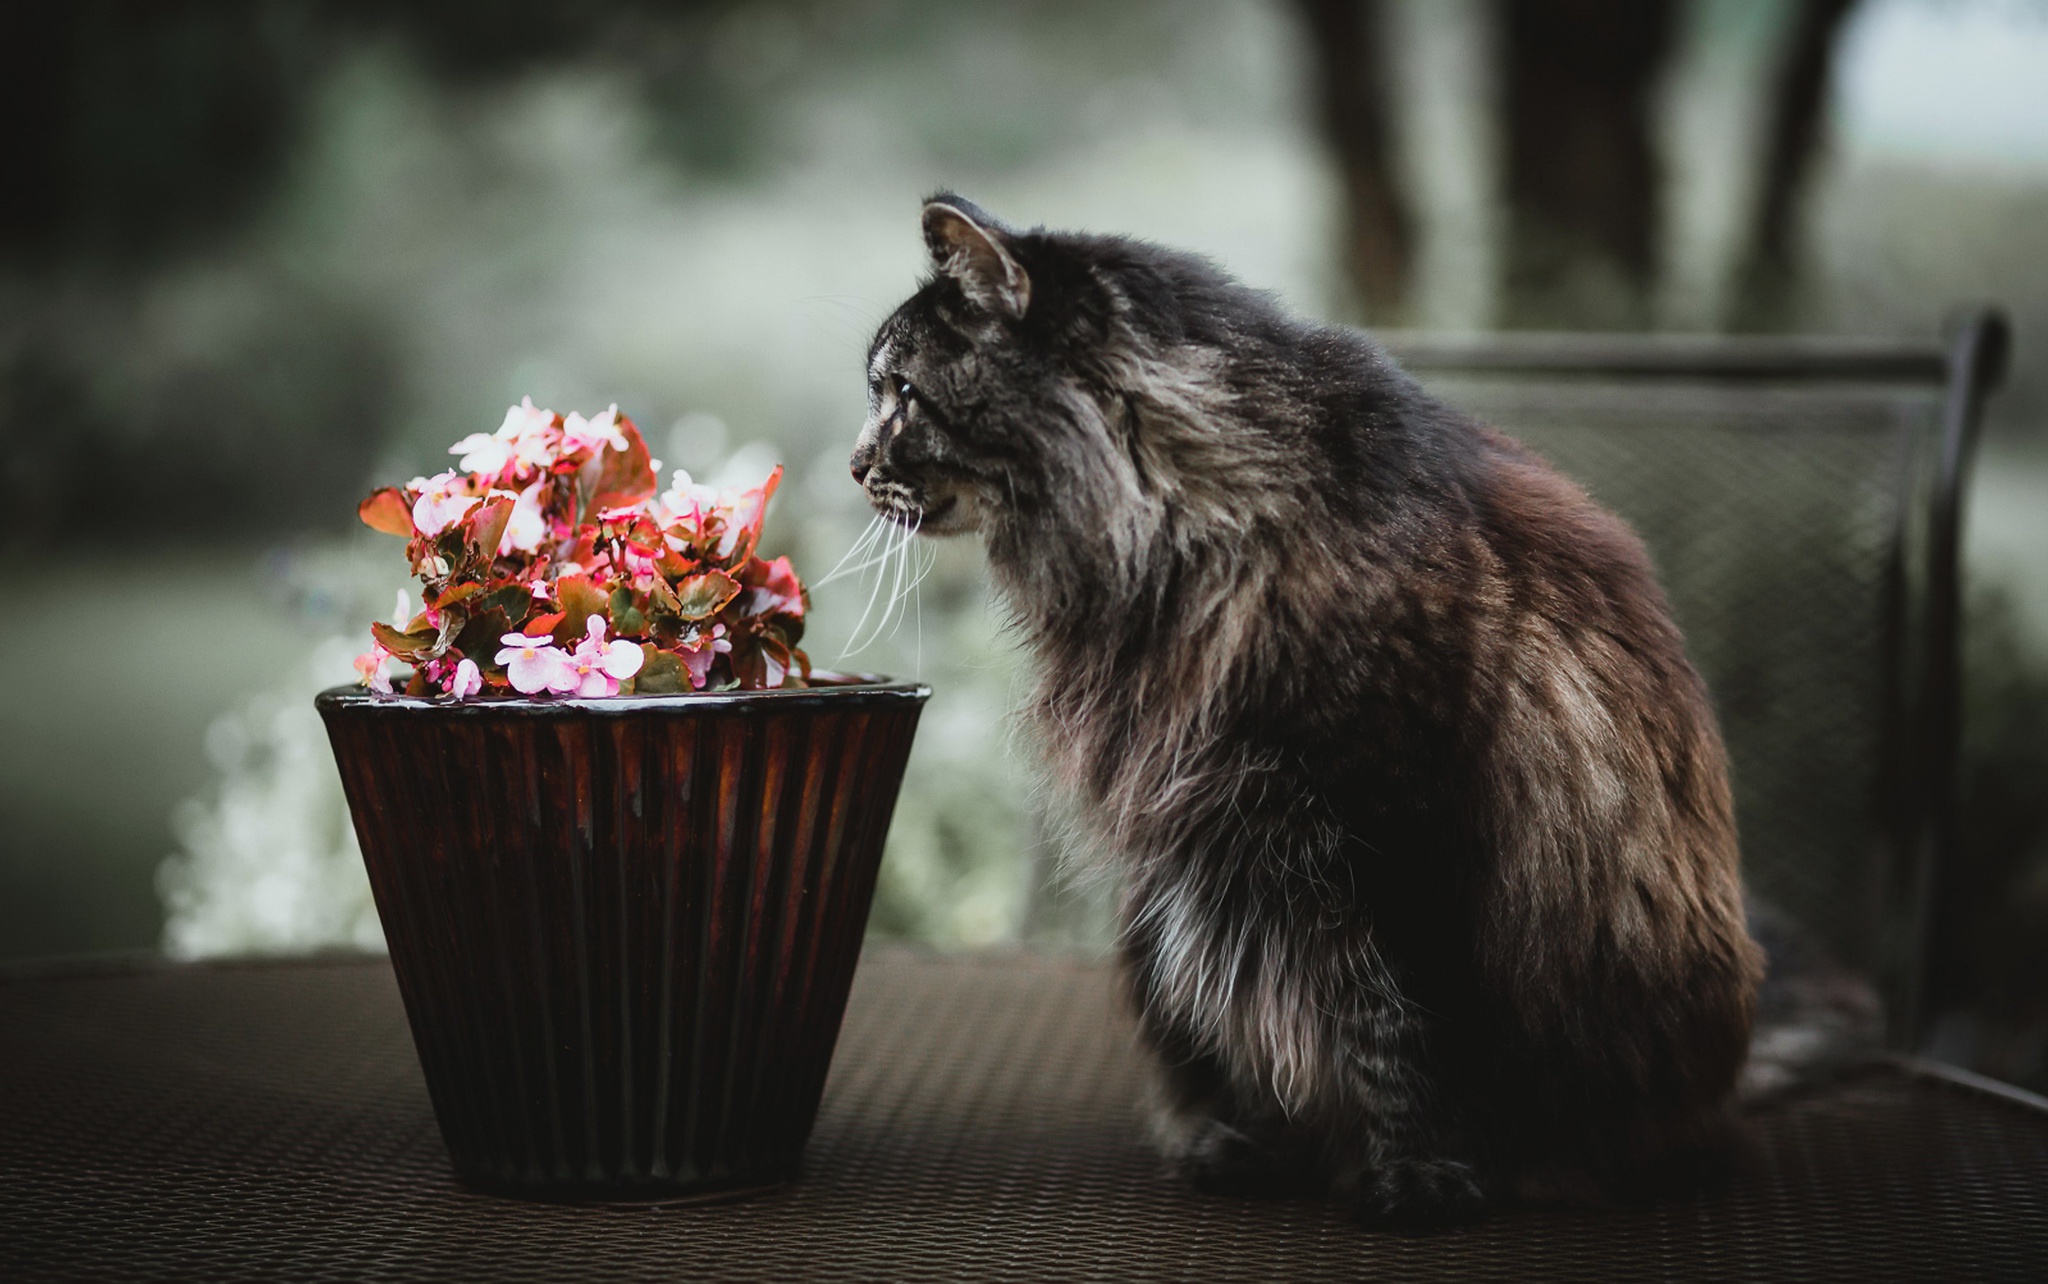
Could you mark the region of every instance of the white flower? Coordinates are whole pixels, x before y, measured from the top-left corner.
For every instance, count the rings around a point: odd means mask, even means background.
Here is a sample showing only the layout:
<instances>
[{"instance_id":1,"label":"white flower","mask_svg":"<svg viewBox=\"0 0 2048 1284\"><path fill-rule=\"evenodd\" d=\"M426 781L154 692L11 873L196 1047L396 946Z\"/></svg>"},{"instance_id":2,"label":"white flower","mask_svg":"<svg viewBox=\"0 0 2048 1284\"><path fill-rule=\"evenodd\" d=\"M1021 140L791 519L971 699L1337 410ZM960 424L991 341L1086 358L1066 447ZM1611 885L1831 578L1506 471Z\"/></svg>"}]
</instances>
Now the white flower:
<instances>
[{"instance_id":1,"label":"white flower","mask_svg":"<svg viewBox=\"0 0 2048 1284\"><path fill-rule=\"evenodd\" d=\"M548 525L540 503L540 490L546 479L542 478L517 494L512 512L508 520L497 551L497 556L506 556L514 551L534 553L549 534Z\"/></svg>"},{"instance_id":2,"label":"white flower","mask_svg":"<svg viewBox=\"0 0 2048 1284\"><path fill-rule=\"evenodd\" d=\"M720 507L723 494L718 488L694 483L689 473L679 465L672 474L670 489L659 497L665 508L676 517L689 516Z\"/></svg>"},{"instance_id":3,"label":"white flower","mask_svg":"<svg viewBox=\"0 0 2048 1284\"><path fill-rule=\"evenodd\" d=\"M501 473L513 458L512 443L495 435L480 432L471 434L449 447L449 453L460 455L458 466L462 471L495 476Z\"/></svg>"},{"instance_id":4,"label":"white flower","mask_svg":"<svg viewBox=\"0 0 2048 1284\"><path fill-rule=\"evenodd\" d=\"M554 463L558 446L558 435L553 425L554 412L534 407L530 397L525 397L520 405L509 407L504 421L495 433L472 433L450 447L449 453L461 456L458 466L464 471L496 479L515 463L520 474Z\"/></svg>"},{"instance_id":5,"label":"white flower","mask_svg":"<svg viewBox=\"0 0 2048 1284\"><path fill-rule=\"evenodd\" d=\"M563 454L573 454L588 450L598 451L607 446L624 453L628 448L628 443L617 421L618 408L615 402L607 410L587 421L579 413L571 411L565 418L561 446Z\"/></svg>"},{"instance_id":6,"label":"white flower","mask_svg":"<svg viewBox=\"0 0 2048 1284\"><path fill-rule=\"evenodd\" d=\"M536 468L545 468L555 461L561 437L553 425L554 412L535 408L530 397L523 398L520 406L510 407L496 437L511 444L513 458L521 472Z\"/></svg>"}]
</instances>

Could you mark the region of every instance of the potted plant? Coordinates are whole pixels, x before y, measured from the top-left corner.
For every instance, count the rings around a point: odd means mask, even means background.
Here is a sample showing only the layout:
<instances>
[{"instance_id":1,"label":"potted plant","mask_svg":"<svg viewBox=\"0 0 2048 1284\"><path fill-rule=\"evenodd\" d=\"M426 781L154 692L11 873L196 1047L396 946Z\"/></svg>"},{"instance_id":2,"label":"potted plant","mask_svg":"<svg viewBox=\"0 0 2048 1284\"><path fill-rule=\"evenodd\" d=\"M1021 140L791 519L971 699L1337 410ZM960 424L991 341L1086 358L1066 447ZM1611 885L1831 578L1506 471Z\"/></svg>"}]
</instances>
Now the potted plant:
<instances>
[{"instance_id":1,"label":"potted plant","mask_svg":"<svg viewBox=\"0 0 2048 1284\"><path fill-rule=\"evenodd\" d=\"M458 1176L478 1189L553 1200L664 1201L763 1188L790 1178L813 1121L858 954L888 824L926 687L815 672L798 646L809 600L789 561L757 556L762 521L781 469L752 489L713 491L679 470L665 494L638 430L614 408L590 419L538 410L527 400L496 431L457 442L458 468L371 494L359 511L368 526L402 537L424 595L416 615L406 598L357 663L362 684L319 695L431 1099Z\"/></svg>"}]
</instances>

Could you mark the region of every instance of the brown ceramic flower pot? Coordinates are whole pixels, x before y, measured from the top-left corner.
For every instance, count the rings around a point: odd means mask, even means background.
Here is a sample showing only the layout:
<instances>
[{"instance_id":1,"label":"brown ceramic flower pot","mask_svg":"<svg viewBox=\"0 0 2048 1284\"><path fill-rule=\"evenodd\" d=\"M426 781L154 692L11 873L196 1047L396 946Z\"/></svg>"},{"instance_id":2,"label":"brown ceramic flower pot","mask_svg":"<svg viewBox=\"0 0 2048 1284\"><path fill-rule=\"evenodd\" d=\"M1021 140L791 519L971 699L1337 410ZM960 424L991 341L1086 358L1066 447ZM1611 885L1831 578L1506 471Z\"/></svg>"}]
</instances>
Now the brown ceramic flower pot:
<instances>
[{"instance_id":1,"label":"brown ceramic flower pot","mask_svg":"<svg viewBox=\"0 0 2048 1284\"><path fill-rule=\"evenodd\" d=\"M887 829L927 687L876 680L800 690L600 699L480 699L457 704L338 688L319 695L434 1109L459 1178L480 1189L547 1200L662 1201L765 1187L791 1178L813 1123L862 939Z\"/></svg>"}]
</instances>

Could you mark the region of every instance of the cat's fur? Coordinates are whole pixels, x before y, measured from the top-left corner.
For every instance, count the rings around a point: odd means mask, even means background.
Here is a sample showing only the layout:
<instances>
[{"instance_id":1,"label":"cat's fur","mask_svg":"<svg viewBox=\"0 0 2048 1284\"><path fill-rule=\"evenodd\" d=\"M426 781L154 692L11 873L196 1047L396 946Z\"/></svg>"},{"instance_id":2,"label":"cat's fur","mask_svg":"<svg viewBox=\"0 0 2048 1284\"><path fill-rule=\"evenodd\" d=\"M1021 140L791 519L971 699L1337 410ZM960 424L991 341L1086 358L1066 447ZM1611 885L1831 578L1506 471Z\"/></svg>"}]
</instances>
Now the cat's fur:
<instances>
[{"instance_id":1,"label":"cat's fur","mask_svg":"<svg viewBox=\"0 0 2048 1284\"><path fill-rule=\"evenodd\" d=\"M1744 928L1729 787L1716 723L1638 539L1528 450L1431 399L1362 334L1300 322L1200 259L1122 238L1007 229L964 200L941 194L923 212L934 273L880 329L870 355L871 411L852 464L876 508L928 533L978 531L1038 668L1028 715L1055 782L1122 881L1121 947L1143 1031L1163 1070L1162 1140L1193 1178L1235 1188L1313 1183L1336 1190L1370 1220L1428 1222L1469 1216L1498 1192L1632 1189L1695 1164L1720 1142L1749 1035L1761 957Z\"/></svg>"}]
</instances>

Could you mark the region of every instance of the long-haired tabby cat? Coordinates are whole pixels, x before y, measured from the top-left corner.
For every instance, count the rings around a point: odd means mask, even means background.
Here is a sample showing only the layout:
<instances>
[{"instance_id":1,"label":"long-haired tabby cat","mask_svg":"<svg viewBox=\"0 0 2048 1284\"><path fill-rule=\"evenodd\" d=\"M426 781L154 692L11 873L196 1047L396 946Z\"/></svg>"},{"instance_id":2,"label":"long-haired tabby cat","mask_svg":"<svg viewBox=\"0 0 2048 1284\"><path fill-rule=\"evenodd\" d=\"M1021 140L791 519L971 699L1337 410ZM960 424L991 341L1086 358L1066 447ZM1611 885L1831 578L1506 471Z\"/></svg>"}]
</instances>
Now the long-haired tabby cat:
<instances>
[{"instance_id":1,"label":"long-haired tabby cat","mask_svg":"<svg viewBox=\"0 0 2048 1284\"><path fill-rule=\"evenodd\" d=\"M1761 956L1745 931L1729 787L1716 723L1641 545L1627 527L1524 448L1432 399L1360 333L1301 322L1200 259L1123 238L1006 228L965 200L941 194L922 210L933 273L881 328L870 351L870 409L851 467L875 508L930 535L977 531L1037 666L1028 720L1083 832L1121 874L1121 950L1144 1034L1162 1070L1161 1140L1195 1180L1236 1189L1317 1182L1373 1221L1423 1223L1468 1217L1501 1193L1630 1188L1709 1156L1722 1136L1749 1036Z\"/></svg>"}]
</instances>

